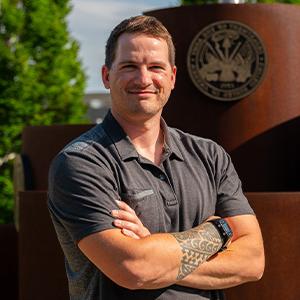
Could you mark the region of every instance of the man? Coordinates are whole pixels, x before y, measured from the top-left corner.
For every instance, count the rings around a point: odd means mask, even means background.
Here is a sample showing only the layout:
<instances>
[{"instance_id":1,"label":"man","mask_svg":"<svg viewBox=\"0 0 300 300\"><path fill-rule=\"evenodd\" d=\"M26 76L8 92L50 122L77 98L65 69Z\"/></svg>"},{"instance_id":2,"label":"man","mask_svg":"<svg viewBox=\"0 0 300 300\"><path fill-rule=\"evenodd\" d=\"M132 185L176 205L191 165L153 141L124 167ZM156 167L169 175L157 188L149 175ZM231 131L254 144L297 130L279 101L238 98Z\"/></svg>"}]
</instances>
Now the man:
<instances>
[{"instance_id":1,"label":"man","mask_svg":"<svg viewBox=\"0 0 300 300\"><path fill-rule=\"evenodd\" d=\"M176 74L174 46L170 35L164 26L153 17L139 16L121 22L112 32L107 42L105 64L102 69L102 76L105 87L111 90L112 107L104 121L65 147L52 164L49 177L49 207L58 237L66 258L66 265L71 299L131 299L173 299L222 299L221 289L258 279L262 276L264 265L263 245L259 226L252 210L242 192L240 182L229 157L220 146L211 141L190 135L168 127L160 116L174 86Z\"/></svg>"}]
</instances>

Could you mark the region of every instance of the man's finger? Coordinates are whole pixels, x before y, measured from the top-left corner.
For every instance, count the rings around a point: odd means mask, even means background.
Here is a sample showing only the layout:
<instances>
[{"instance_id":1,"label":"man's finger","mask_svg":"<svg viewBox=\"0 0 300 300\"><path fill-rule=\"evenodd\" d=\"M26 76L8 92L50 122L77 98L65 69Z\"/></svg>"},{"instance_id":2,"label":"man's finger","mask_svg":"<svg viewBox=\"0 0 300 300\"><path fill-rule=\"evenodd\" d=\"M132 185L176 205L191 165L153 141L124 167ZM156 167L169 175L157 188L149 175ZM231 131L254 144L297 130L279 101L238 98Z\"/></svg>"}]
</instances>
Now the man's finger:
<instances>
[{"instance_id":1,"label":"man's finger","mask_svg":"<svg viewBox=\"0 0 300 300\"><path fill-rule=\"evenodd\" d=\"M136 215L124 210L112 210L111 214L112 214L113 217L126 221L131 222L135 224L141 225L141 221L139 219Z\"/></svg>"},{"instance_id":2,"label":"man's finger","mask_svg":"<svg viewBox=\"0 0 300 300\"><path fill-rule=\"evenodd\" d=\"M126 221L118 219L114 220L114 225L122 229L126 229L131 231L137 234L139 234L139 226L131 222Z\"/></svg>"},{"instance_id":3,"label":"man's finger","mask_svg":"<svg viewBox=\"0 0 300 300\"><path fill-rule=\"evenodd\" d=\"M117 205L118 203L119 208L120 208L135 215L135 211L126 203L124 201L116 200Z\"/></svg>"},{"instance_id":4,"label":"man's finger","mask_svg":"<svg viewBox=\"0 0 300 300\"><path fill-rule=\"evenodd\" d=\"M136 239L140 239L140 237L133 232L124 228L121 230L123 234L129 237Z\"/></svg>"},{"instance_id":5,"label":"man's finger","mask_svg":"<svg viewBox=\"0 0 300 300\"><path fill-rule=\"evenodd\" d=\"M133 233L139 237L144 237L150 235L150 233L148 230L148 229L141 225L134 224L134 223L118 219L117 219L113 222L115 226L121 229L125 229L132 232Z\"/></svg>"}]
</instances>

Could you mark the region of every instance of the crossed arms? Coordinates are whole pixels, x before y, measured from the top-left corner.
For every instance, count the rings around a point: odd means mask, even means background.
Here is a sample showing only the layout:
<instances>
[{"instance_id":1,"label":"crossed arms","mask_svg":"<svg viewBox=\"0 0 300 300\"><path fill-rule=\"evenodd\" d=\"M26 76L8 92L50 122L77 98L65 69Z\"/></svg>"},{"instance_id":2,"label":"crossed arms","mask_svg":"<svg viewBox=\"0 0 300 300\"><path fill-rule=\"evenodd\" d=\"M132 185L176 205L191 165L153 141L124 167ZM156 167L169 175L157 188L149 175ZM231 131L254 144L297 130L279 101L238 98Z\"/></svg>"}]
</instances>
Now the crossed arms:
<instances>
[{"instance_id":1,"label":"crossed arms","mask_svg":"<svg viewBox=\"0 0 300 300\"><path fill-rule=\"evenodd\" d=\"M209 223L204 223L190 230L175 234L167 233L150 234L132 210L122 201L119 212L111 212L116 218L115 225L119 227L92 234L79 241L78 245L82 252L105 274L118 285L131 289L155 289L176 284L201 289L221 289L237 285L246 282L260 279L264 269L264 257L263 244L260 229L255 216L251 215L243 215L226 218L234 233L233 240L227 250L217 253L222 243L216 229ZM186 244L193 247L192 256L190 251L185 252Z\"/></svg>"}]
</instances>

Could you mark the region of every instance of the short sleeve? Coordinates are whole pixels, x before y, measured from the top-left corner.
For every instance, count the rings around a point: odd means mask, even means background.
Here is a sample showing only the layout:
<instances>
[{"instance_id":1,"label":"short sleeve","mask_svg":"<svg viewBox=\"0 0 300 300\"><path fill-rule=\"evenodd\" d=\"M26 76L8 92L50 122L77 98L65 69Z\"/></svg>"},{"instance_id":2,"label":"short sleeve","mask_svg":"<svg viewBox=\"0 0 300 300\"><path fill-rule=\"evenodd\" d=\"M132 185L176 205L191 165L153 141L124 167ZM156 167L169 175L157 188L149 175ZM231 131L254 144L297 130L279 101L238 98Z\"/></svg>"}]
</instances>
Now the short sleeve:
<instances>
[{"instance_id":1,"label":"short sleeve","mask_svg":"<svg viewBox=\"0 0 300 300\"><path fill-rule=\"evenodd\" d=\"M254 213L247 200L242 190L242 185L237 173L234 167L230 157L225 151L222 147L218 146L216 153L216 179L217 197L216 214L222 217L226 217L238 215L249 214L254 214Z\"/></svg>"},{"instance_id":2,"label":"short sleeve","mask_svg":"<svg viewBox=\"0 0 300 300\"><path fill-rule=\"evenodd\" d=\"M73 152L67 153L61 152L54 160L51 166L49 174L49 183L48 206L53 218L62 225L76 243L86 236L96 232L108 229L115 228L112 223L113 219L111 215L111 209L117 209L116 201L118 197L116 182L112 172L107 166L94 156L84 152Z\"/></svg>"}]
</instances>

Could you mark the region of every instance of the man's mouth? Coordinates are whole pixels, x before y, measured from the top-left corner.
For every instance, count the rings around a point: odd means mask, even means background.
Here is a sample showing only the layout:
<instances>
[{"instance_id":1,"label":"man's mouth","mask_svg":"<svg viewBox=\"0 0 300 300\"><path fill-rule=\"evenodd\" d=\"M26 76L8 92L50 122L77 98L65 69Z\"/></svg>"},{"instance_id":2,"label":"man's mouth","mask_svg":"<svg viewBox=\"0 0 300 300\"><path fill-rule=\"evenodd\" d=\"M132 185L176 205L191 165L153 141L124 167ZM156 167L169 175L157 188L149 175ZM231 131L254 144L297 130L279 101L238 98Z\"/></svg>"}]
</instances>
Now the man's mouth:
<instances>
[{"instance_id":1,"label":"man's mouth","mask_svg":"<svg viewBox=\"0 0 300 300\"><path fill-rule=\"evenodd\" d=\"M155 94L158 92L155 90L128 90L128 93L133 94Z\"/></svg>"}]
</instances>

